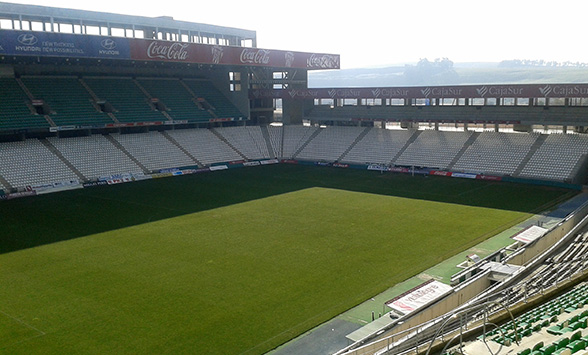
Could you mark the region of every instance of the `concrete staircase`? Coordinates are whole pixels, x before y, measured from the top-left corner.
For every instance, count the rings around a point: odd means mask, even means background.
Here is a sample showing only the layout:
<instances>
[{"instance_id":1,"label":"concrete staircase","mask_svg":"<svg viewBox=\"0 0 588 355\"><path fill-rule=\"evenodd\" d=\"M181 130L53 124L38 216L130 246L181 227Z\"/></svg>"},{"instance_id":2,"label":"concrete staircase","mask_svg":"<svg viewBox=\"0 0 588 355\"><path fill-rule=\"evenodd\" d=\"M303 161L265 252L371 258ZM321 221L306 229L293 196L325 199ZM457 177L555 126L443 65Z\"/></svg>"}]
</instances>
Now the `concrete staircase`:
<instances>
[{"instance_id":1,"label":"concrete staircase","mask_svg":"<svg viewBox=\"0 0 588 355\"><path fill-rule=\"evenodd\" d=\"M405 144L391 160L390 162L393 163L397 162L396 161L406 150L418 137L422 132L423 131L416 130L413 134L407 141Z\"/></svg>"},{"instance_id":2,"label":"concrete staircase","mask_svg":"<svg viewBox=\"0 0 588 355\"><path fill-rule=\"evenodd\" d=\"M106 138L121 151L138 166L139 166L144 173L147 174L152 173L141 163L121 144L113 137L109 135L105 135Z\"/></svg>"},{"instance_id":3,"label":"concrete staircase","mask_svg":"<svg viewBox=\"0 0 588 355\"><path fill-rule=\"evenodd\" d=\"M169 141L177 147L185 154L193 160L197 165L201 167L205 165L202 163L194 156L189 152L178 142L165 131L164 131L160 133Z\"/></svg>"},{"instance_id":4,"label":"concrete staircase","mask_svg":"<svg viewBox=\"0 0 588 355\"><path fill-rule=\"evenodd\" d=\"M44 139L39 139L42 144L44 145L55 155L72 171L76 174L80 181L88 181L88 178L83 175L73 164L66 159L63 155L51 142L46 139L42 138Z\"/></svg>"},{"instance_id":5,"label":"concrete staircase","mask_svg":"<svg viewBox=\"0 0 588 355\"><path fill-rule=\"evenodd\" d=\"M529 150L527 154L523 159L513 174L514 177L519 176L522 171L526 165L530 160L535 153L542 145L545 141L547 137L547 135L543 134L541 134L533 144Z\"/></svg>"},{"instance_id":6,"label":"concrete staircase","mask_svg":"<svg viewBox=\"0 0 588 355\"><path fill-rule=\"evenodd\" d=\"M261 126L261 130L262 136L263 136L267 146L267 149L270 155L270 158L275 159L276 159L277 155L272 146L271 141L269 134L268 127L266 126Z\"/></svg>"},{"instance_id":7,"label":"concrete staircase","mask_svg":"<svg viewBox=\"0 0 588 355\"><path fill-rule=\"evenodd\" d=\"M0 185L1 183L3 187L4 185L5 191L6 192L7 192L15 188L1 175L0 176Z\"/></svg>"},{"instance_id":8,"label":"concrete staircase","mask_svg":"<svg viewBox=\"0 0 588 355\"><path fill-rule=\"evenodd\" d=\"M223 136L218 131L213 128L210 128L210 131L222 141L226 144L239 155L242 159L247 160L247 157L242 153L235 147Z\"/></svg>"},{"instance_id":9,"label":"concrete staircase","mask_svg":"<svg viewBox=\"0 0 588 355\"><path fill-rule=\"evenodd\" d=\"M464 144L460 151L459 151L447 167L447 170L451 170L453 167L465 152L476 140L480 134L479 132L474 132L468 139Z\"/></svg>"},{"instance_id":10,"label":"concrete staircase","mask_svg":"<svg viewBox=\"0 0 588 355\"><path fill-rule=\"evenodd\" d=\"M318 129L313 132L313 133L306 141L306 142L301 145L294 153L292 157L294 160L300 152L318 135L320 134L322 130L320 129Z\"/></svg>"},{"instance_id":11,"label":"concrete staircase","mask_svg":"<svg viewBox=\"0 0 588 355\"><path fill-rule=\"evenodd\" d=\"M366 127L358 136L354 141L343 153L337 160L338 161L343 161L345 156L354 148L356 144L362 140L371 130L374 127Z\"/></svg>"}]
</instances>

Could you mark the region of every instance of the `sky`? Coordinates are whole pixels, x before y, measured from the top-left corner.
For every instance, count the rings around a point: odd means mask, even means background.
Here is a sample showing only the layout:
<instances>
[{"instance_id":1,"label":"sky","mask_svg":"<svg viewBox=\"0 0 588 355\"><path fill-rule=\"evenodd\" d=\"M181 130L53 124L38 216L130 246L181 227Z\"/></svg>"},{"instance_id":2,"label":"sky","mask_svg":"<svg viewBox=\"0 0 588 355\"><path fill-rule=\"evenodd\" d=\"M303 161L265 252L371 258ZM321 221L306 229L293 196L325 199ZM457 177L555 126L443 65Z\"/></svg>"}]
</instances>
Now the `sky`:
<instances>
[{"instance_id":1,"label":"sky","mask_svg":"<svg viewBox=\"0 0 588 355\"><path fill-rule=\"evenodd\" d=\"M296 0L290 2L271 0L194 0L190 1L172 0L159 1L111 0L90 1L78 0L8 0L7 2L77 9L152 17L170 16L177 20L240 28L257 31L257 45L261 48L322 53L341 54L341 69L365 67L381 67L394 64L415 63L422 59L448 58L454 62L496 62L513 59L524 59L554 61L588 62L588 44L586 18L588 11L588 1L578 0L541 1L513 0L474 1L470 0L421 0L417 1L377 0L350 1Z\"/></svg>"}]
</instances>

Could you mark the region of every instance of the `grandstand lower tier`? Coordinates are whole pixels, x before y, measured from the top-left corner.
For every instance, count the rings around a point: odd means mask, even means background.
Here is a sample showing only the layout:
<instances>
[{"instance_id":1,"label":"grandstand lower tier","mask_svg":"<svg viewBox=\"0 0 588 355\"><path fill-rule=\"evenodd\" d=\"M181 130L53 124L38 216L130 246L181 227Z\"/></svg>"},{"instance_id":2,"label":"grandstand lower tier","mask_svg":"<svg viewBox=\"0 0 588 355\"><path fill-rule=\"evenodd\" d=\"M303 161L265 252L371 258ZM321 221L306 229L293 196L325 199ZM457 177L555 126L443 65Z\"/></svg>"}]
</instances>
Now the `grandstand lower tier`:
<instances>
[{"instance_id":1,"label":"grandstand lower tier","mask_svg":"<svg viewBox=\"0 0 588 355\"><path fill-rule=\"evenodd\" d=\"M530 243L518 241L475 263L452 277L452 290L432 300L425 306L400 316L393 310L390 314L394 320L336 353L337 355L398 354L433 354L456 355L513 354L526 355L583 354L587 351L588 331L588 261L586 251L588 247L588 195L582 193L541 218L558 216L542 236ZM415 300L425 297L411 290L405 294ZM573 212L561 213L573 206ZM524 222L532 229L537 225Z\"/></svg>"},{"instance_id":2,"label":"grandstand lower tier","mask_svg":"<svg viewBox=\"0 0 588 355\"><path fill-rule=\"evenodd\" d=\"M521 133L421 131L417 130L388 130L371 127L261 126L232 126L234 127L176 129L123 134L119 132L64 138L55 136L0 143L0 188L6 192L14 192L33 186L76 180L81 182L96 181L100 178L125 174L149 174L168 169L200 168L222 163L277 159L308 161L328 164L394 167L393 171L413 172L423 168L438 170L438 175L463 174L465 178L480 175L503 176L578 184L584 183L588 152L588 134L552 134L546 135Z\"/></svg>"}]
</instances>

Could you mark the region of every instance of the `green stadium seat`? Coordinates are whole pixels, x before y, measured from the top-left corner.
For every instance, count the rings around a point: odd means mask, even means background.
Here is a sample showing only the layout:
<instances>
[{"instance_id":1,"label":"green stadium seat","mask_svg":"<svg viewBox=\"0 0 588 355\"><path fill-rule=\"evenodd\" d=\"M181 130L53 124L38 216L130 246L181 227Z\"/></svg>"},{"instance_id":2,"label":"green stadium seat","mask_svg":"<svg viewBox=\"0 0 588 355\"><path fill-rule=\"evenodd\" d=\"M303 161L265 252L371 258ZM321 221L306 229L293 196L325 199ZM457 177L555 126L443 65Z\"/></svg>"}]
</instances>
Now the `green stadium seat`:
<instances>
[{"instance_id":1,"label":"green stadium seat","mask_svg":"<svg viewBox=\"0 0 588 355\"><path fill-rule=\"evenodd\" d=\"M570 338L570 342L574 342L575 341L580 340L582 339L582 335L581 331L577 331L577 332L573 334Z\"/></svg>"},{"instance_id":2,"label":"green stadium seat","mask_svg":"<svg viewBox=\"0 0 588 355\"><path fill-rule=\"evenodd\" d=\"M555 344L552 344L545 346L539 349L543 354L544 355L550 355L556 351L557 349L556 345Z\"/></svg>"},{"instance_id":3,"label":"green stadium seat","mask_svg":"<svg viewBox=\"0 0 588 355\"><path fill-rule=\"evenodd\" d=\"M582 340L577 340L567 345L567 348L570 349L572 354L573 354L581 350L584 350L586 347L586 343Z\"/></svg>"},{"instance_id":4,"label":"green stadium seat","mask_svg":"<svg viewBox=\"0 0 588 355\"><path fill-rule=\"evenodd\" d=\"M531 353L531 349L527 348L525 349L518 352L517 351L517 355L529 355Z\"/></svg>"},{"instance_id":5,"label":"green stadium seat","mask_svg":"<svg viewBox=\"0 0 588 355\"><path fill-rule=\"evenodd\" d=\"M553 343L555 346L557 350L564 348L570 343L569 339L566 337L563 338L558 340Z\"/></svg>"},{"instance_id":6,"label":"green stadium seat","mask_svg":"<svg viewBox=\"0 0 588 355\"><path fill-rule=\"evenodd\" d=\"M532 351L536 351L539 350L544 347L544 343L545 342L541 341L539 342L533 346Z\"/></svg>"},{"instance_id":7,"label":"green stadium seat","mask_svg":"<svg viewBox=\"0 0 588 355\"><path fill-rule=\"evenodd\" d=\"M550 327L546 330L548 334L555 335L559 335L563 334L562 329L563 328L559 325L555 325Z\"/></svg>"}]
</instances>

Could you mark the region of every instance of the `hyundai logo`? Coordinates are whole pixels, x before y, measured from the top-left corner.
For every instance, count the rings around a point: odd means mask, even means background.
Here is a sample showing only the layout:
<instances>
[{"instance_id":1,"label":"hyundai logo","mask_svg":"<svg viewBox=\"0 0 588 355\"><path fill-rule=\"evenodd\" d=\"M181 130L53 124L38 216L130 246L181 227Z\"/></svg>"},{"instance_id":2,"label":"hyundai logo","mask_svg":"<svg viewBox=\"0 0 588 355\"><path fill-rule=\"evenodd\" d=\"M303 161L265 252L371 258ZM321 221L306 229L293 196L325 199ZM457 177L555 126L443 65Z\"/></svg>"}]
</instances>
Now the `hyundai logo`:
<instances>
[{"instance_id":1,"label":"hyundai logo","mask_svg":"<svg viewBox=\"0 0 588 355\"><path fill-rule=\"evenodd\" d=\"M38 41L37 37L31 34L23 34L19 36L18 35L18 40L21 44L30 46L35 45Z\"/></svg>"},{"instance_id":2,"label":"hyundai logo","mask_svg":"<svg viewBox=\"0 0 588 355\"><path fill-rule=\"evenodd\" d=\"M115 49L116 47L116 42L112 39L105 39L101 41L101 45L104 49L111 50Z\"/></svg>"}]
</instances>

